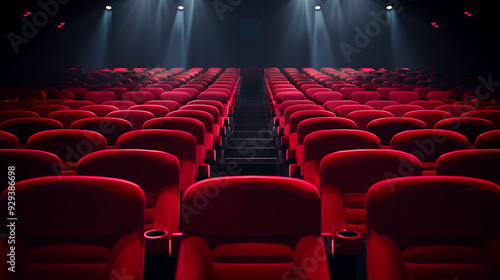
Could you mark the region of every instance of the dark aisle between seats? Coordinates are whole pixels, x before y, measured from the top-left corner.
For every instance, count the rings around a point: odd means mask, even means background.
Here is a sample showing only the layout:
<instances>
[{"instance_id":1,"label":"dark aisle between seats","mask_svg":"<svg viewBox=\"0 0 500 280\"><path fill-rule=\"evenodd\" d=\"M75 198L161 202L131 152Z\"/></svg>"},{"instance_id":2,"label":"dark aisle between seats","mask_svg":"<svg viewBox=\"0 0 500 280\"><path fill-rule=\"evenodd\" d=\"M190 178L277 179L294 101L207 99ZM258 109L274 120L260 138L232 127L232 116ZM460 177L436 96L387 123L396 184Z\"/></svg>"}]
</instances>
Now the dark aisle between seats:
<instances>
[{"instance_id":1,"label":"dark aisle between seats","mask_svg":"<svg viewBox=\"0 0 500 280\"><path fill-rule=\"evenodd\" d=\"M263 76L261 70L257 68L244 69L243 76L237 103L234 109L233 125L224 150L225 154L224 166L223 169L231 175L266 175L279 176L278 154L275 142L275 130L272 124L272 118L265 90Z\"/></svg>"}]
</instances>

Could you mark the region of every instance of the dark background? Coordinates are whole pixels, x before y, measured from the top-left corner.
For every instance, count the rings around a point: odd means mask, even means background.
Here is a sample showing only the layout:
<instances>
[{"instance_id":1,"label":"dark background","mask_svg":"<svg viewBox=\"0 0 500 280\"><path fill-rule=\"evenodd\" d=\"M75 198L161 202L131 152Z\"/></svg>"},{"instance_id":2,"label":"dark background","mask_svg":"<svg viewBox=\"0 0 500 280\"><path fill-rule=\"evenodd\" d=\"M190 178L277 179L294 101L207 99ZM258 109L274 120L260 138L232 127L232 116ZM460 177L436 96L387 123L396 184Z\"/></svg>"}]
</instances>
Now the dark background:
<instances>
[{"instance_id":1,"label":"dark background","mask_svg":"<svg viewBox=\"0 0 500 280\"><path fill-rule=\"evenodd\" d=\"M499 62L498 47L499 26L492 2L480 1L456 1L400 0L398 13L392 12L393 19L389 25L380 29L358 53L353 54L349 63L339 47L342 42L355 46L355 27L363 29L375 21L370 12L384 14L386 4L392 1L372 0L276 0L272 1L256 0L218 0L229 6L229 2L239 4L224 12L222 22L213 5L213 0L125 0L93 1L71 0L68 4L60 5L57 14L49 20L27 44L21 44L16 55L6 35L11 32L21 35L23 14L30 10L33 14L27 19L32 21L34 13L43 10L36 0L4 2L1 12L1 81L18 77L40 78L73 67L81 67L88 71L116 67L242 67L316 67L353 67L382 67L391 70L401 67L408 67L417 70L432 68L462 75L488 75L495 72ZM187 7L182 13L177 11L179 3ZM312 8L318 3L322 5L321 13ZM104 8L108 4L113 6L112 12L106 12ZM440 28L434 28L430 22L437 22ZM465 11L471 12L472 17L464 16ZM67 24L62 28L56 27L62 22ZM47 2L56 0L41 0Z\"/></svg>"}]
</instances>

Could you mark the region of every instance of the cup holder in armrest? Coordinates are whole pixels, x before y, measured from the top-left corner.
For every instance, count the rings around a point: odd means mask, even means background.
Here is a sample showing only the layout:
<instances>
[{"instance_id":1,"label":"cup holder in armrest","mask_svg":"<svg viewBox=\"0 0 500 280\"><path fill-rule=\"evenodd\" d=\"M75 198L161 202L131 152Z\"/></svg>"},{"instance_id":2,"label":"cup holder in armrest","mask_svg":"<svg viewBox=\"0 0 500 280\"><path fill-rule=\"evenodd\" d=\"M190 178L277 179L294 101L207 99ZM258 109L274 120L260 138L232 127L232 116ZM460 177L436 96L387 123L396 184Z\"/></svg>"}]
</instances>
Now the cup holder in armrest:
<instances>
[{"instance_id":1,"label":"cup holder in armrest","mask_svg":"<svg viewBox=\"0 0 500 280\"><path fill-rule=\"evenodd\" d=\"M169 236L167 231L161 230L152 230L144 232L145 242L145 249L147 255L151 255L168 254L169 252Z\"/></svg>"},{"instance_id":2,"label":"cup holder in armrest","mask_svg":"<svg viewBox=\"0 0 500 280\"><path fill-rule=\"evenodd\" d=\"M357 255L362 253L362 242L361 235L358 231L344 230L340 230L335 233L334 238L334 254L353 255Z\"/></svg>"}]
</instances>

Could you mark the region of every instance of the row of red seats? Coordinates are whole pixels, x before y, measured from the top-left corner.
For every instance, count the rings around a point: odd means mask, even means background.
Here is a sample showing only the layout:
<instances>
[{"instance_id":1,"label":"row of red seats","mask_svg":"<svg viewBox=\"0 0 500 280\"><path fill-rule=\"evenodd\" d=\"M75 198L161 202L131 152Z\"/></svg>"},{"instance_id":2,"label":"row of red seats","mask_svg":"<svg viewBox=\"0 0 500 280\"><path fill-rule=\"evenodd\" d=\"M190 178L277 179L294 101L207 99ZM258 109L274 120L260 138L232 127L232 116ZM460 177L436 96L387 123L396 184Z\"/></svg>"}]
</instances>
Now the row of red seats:
<instances>
[{"instance_id":1,"label":"row of red seats","mask_svg":"<svg viewBox=\"0 0 500 280\"><path fill-rule=\"evenodd\" d=\"M194 99L207 100L218 100L223 103L226 111L230 111L229 110L236 87L233 79L239 75L239 70L229 68L221 75L221 68L211 68L202 74L203 69L198 68L194 68L173 77L168 80L156 81L154 77L142 80L150 83L144 87L141 85L131 88L127 88L122 84L110 87L89 91L85 87L75 88L64 88L63 91L72 95L76 95L76 101L72 101L73 98L64 98L61 96L55 99L46 99L46 92L61 93L55 84L52 88L44 88L36 90L9 90L0 92L0 100L12 100L9 102L5 102L1 105L3 109L27 109L36 105L46 105L50 102L56 104L61 105L60 110L67 108L61 106L73 107L80 107L84 105L90 105L101 104L115 106L121 109L130 107L134 105L141 105L153 100L166 100L175 101L181 105L183 105ZM227 99L222 93L223 92L227 93ZM156 83L151 82L152 78ZM34 98L24 98L30 96ZM197 96L203 93L202 96Z\"/></svg>"},{"instance_id":2,"label":"row of red seats","mask_svg":"<svg viewBox=\"0 0 500 280\"><path fill-rule=\"evenodd\" d=\"M341 221L345 216L337 210L324 208L325 202L339 200L334 188L343 187L344 179L332 177L320 194L313 185L298 179L256 176L252 177L225 177L199 182L188 189L183 201L184 216L182 241L180 245L176 279L283 279L306 276L310 279L330 279L324 240L321 235L326 211L332 210L331 216ZM164 236L147 237L145 243L143 231L157 221L167 221L177 213L175 206L162 204L176 194L167 190L176 177L174 173L170 180L164 176L156 177L152 184L139 184L120 179L88 176L47 177L21 181L16 186L16 198L30 203L16 206L16 213L26 221L26 226L16 228L17 264L23 266L23 270L18 272L26 279L94 279L115 277L120 274L142 280L144 268L144 249L162 251L168 242ZM500 186L490 181L466 177L440 176L409 176L379 181L373 184L363 198L366 202L367 268L369 279L445 279L456 277L463 279L497 279L500 273L496 262L499 258L498 241L500 226L492 221L500 212ZM348 225L357 226L361 220L358 207L361 203L356 185L349 183L353 195L345 194L342 198L349 207L346 211ZM364 151L350 151L366 153L363 158L377 166L381 162L387 165L399 165L388 150L384 156ZM350 164L332 170L364 185L374 178L365 179L357 174L359 170ZM82 166L90 173L100 173L96 167L113 168L118 162L103 155L102 159L94 158L96 166ZM160 194L146 191L161 181L166 184ZM344 251L341 234L346 232L341 230L335 246L336 251ZM3 279L9 279L8 262L1 263ZM167 155L157 155L160 167L167 165ZM0 205L7 208L8 192L4 192L0 200ZM6 256L9 251L5 243L1 243L2 256ZM139 171L151 172L147 168L128 170L136 175ZM345 159L345 154L338 153L331 156L331 161L335 163L334 155ZM414 166L418 169L418 160L407 158ZM156 208L151 209L152 198L157 198ZM130 180L142 180L132 175L125 175ZM113 176L124 177L124 170ZM243 196L246 200L245 207L240 204ZM200 206L200 198L209 202ZM173 168L178 163L171 158ZM52 199L39 199L45 195ZM137 155L141 151L129 151ZM156 175L165 171L158 169Z\"/></svg>"},{"instance_id":3,"label":"row of red seats","mask_svg":"<svg viewBox=\"0 0 500 280\"><path fill-rule=\"evenodd\" d=\"M454 88L450 85L446 87L446 91L440 88L425 87L421 85L409 89L397 84L388 84L383 87L370 88L374 84L370 79L376 80L385 79L373 74L367 74L353 75L349 78L338 80L342 75L338 76L330 73L331 76L315 70L311 68L305 68L300 72L294 68L285 68L284 73L292 84L286 82L277 68L270 68L266 70L266 77L272 84L268 89L274 98L279 93L286 92L289 96L288 100L292 99L291 92L302 92L306 98L315 102L316 104L321 105L329 101L347 99L363 104L369 102L378 107L400 104L404 104L421 105L425 107L443 105L446 103L453 103L463 105L472 105L479 109L495 105L487 100L493 98L492 93L485 93L484 90L480 91L475 90L476 86L471 84L466 84L461 87ZM455 91L460 92L464 92L464 90L471 92L478 93L484 101L477 99L470 101L457 101ZM395 80L399 77L407 77L403 74L393 74L388 71L383 71L376 74L385 76L392 75L391 79Z\"/></svg>"},{"instance_id":4,"label":"row of red seats","mask_svg":"<svg viewBox=\"0 0 500 280\"><path fill-rule=\"evenodd\" d=\"M48 151L57 155L62 161L65 175L74 174L78 162L83 156L99 150L117 148L121 149L129 147L137 148L158 149L171 153L178 157L181 162L183 172L181 188L184 189L191 185L198 178L205 178L210 176L210 168L208 164L213 164L216 160L216 152L214 148L223 144L220 134L225 132L225 120L229 115L228 104L223 104L218 100L194 100L181 107L174 101L155 101L162 105L137 106L124 110L115 110L108 113L103 118L96 115L106 110L106 105L97 105L83 106L83 110L58 110L47 114L48 118L32 117L33 111L13 110L0 111L1 148L13 148L24 147ZM232 95L236 99L238 87L239 73L233 69L229 69L211 85L228 85L235 89ZM36 107L50 107L58 105L41 105ZM175 111L169 112L168 106ZM162 114L154 116L154 112ZM71 129L62 129L66 127Z\"/></svg>"},{"instance_id":5,"label":"row of red seats","mask_svg":"<svg viewBox=\"0 0 500 280\"><path fill-rule=\"evenodd\" d=\"M167 70L163 68L157 68L150 71L126 71L123 69L118 69L108 74L103 75L100 71L85 72L83 69L74 68L69 71L64 71L59 75L73 76L69 73L75 74L76 78L69 78L62 81L50 81L45 83L46 87L36 87L36 85L25 85L24 87L29 89L8 89L0 93L0 100L6 100L18 98L21 102L17 102L16 106L26 107L37 101L41 104L45 102L53 103L57 104L65 100L83 100L86 93L105 90L106 91L112 91L118 97L122 96L125 92L138 90L147 91L158 94L158 90L164 88L171 90L191 82L190 80L201 74L204 69L198 68L193 68L186 72L183 68L178 68ZM221 73L222 69L218 68L211 68L207 70L210 78L214 73L217 77ZM136 73L127 79L122 76L126 73Z\"/></svg>"},{"instance_id":6,"label":"row of red seats","mask_svg":"<svg viewBox=\"0 0 500 280\"><path fill-rule=\"evenodd\" d=\"M22 274L28 278L38 279L42 276L55 279L142 278L144 265L143 252L154 254L169 252L178 256L177 279L330 279L326 257L333 252L342 254L360 250L359 239L367 237L369 279L439 278L494 279L499 277L497 243L500 232L498 225L490 222L499 214L500 186L480 179L444 176L449 175L463 175L499 182L496 169L500 150L471 150L464 136L456 137L464 148L441 156L435 166L438 176L423 176L426 166L423 156L433 149L428 143L440 144L448 133L431 129L431 143L426 137L414 142L423 154L412 155L401 151L380 149L380 140L368 132L356 129L356 123L319 107L312 111L326 117L300 120L297 127L309 121L316 122L306 134L305 141L320 139L306 153L328 153L309 165L307 171L317 169L317 186L295 178L261 177L228 177L205 180L189 186L181 205L179 194L184 178L182 159L175 155L158 150L164 139L151 129L151 143L146 138L147 130L129 132L131 146L119 146L124 149L99 150L84 156L75 167L77 176L59 176L64 168L60 157L43 151L18 149L0 150L4 171L11 165L34 167L17 171L20 179L31 178L32 174L22 177L24 172L47 172L32 177L56 175L17 183L16 199L33 203L21 205L17 216L34 223L15 232L22 245L18 263L25 265ZM350 125L349 129L316 131L324 120ZM307 112L299 111L290 113L283 130L287 130ZM4 191L0 204L7 208L8 191ZM349 238L347 230L359 230L361 235ZM179 213L182 213L182 235L179 231ZM54 214L54 209L76 209L80 211L60 211ZM75 221L80 223L76 226L60 227ZM0 251L7 255L9 248L0 246ZM1 276L8 275L5 267L1 267ZM500 139L497 129L489 133ZM172 119L168 117L149 121ZM86 148L80 141L80 150ZM48 196L50 200L38 199Z\"/></svg>"}]
</instances>

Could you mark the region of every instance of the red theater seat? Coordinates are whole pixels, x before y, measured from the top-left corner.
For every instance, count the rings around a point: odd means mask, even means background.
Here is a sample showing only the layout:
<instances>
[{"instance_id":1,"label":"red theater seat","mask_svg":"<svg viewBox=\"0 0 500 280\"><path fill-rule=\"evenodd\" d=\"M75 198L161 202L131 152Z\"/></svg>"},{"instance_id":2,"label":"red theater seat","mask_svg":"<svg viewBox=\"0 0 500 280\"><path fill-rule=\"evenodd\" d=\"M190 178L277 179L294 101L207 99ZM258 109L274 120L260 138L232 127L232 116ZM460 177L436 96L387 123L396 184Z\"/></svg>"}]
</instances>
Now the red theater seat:
<instances>
[{"instance_id":1,"label":"red theater seat","mask_svg":"<svg viewBox=\"0 0 500 280\"><path fill-rule=\"evenodd\" d=\"M454 131L458 132L463 135L467 138L470 146L474 146L475 141L478 136L485 132L496 129L496 126L490 121L483 119L479 118L467 117L458 117L456 118L450 118L439 121L435 126L436 129L441 129Z\"/></svg>"},{"instance_id":2,"label":"red theater seat","mask_svg":"<svg viewBox=\"0 0 500 280\"><path fill-rule=\"evenodd\" d=\"M146 220L145 230L161 230L166 231L170 234L179 231L180 197L179 199L179 161L175 156L162 151L142 150L108 150L93 153L82 158L78 164L77 175L94 176L99 176L123 179L135 183L141 187L146 196Z\"/></svg>"},{"instance_id":3,"label":"red theater seat","mask_svg":"<svg viewBox=\"0 0 500 280\"><path fill-rule=\"evenodd\" d=\"M194 185L186 191L183 206L196 211L196 215L185 216L183 220L183 236L177 268L176 279L292 279L300 276L309 279L330 279L326 260L325 249L320 237L320 201L319 194L315 187L301 180L286 178L255 176L244 176L240 177L226 177L202 181ZM201 208L198 202L199 194L207 193L208 190L215 190L219 194L210 199L206 207ZM303 265L311 260L315 262L314 270L308 269Z\"/></svg>"},{"instance_id":4,"label":"red theater seat","mask_svg":"<svg viewBox=\"0 0 500 280\"><path fill-rule=\"evenodd\" d=\"M326 91L319 91L321 92L316 92L312 98L315 104L322 105L330 101L336 101L341 100L343 99L343 95L341 93L333 91L328 92Z\"/></svg>"},{"instance_id":5,"label":"red theater seat","mask_svg":"<svg viewBox=\"0 0 500 280\"><path fill-rule=\"evenodd\" d=\"M454 99L456 98L454 93L450 91L432 91L428 93L426 97L427 100L435 100L450 99Z\"/></svg>"},{"instance_id":6,"label":"red theater seat","mask_svg":"<svg viewBox=\"0 0 500 280\"><path fill-rule=\"evenodd\" d=\"M369 101L364 104L367 105L371 107L375 110L381 110L388 106L395 105L399 105L399 103L395 101L391 100L372 100L374 101Z\"/></svg>"},{"instance_id":7,"label":"red theater seat","mask_svg":"<svg viewBox=\"0 0 500 280\"><path fill-rule=\"evenodd\" d=\"M351 94L350 99L355 101L361 104L364 104L370 101L376 101L381 99L380 94L375 91L356 91Z\"/></svg>"},{"instance_id":8,"label":"red theater seat","mask_svg":"<svg viewBox=\"0 0 500 280\"><path fill-rule=\"evenodd\" d=\"M336 107L333 112L334 112L336 116L346 118L351 112L365 110L373 110L373 108L369 106L365 105L343 105Z\"/></svg>"},{"instance_id":9,"label":"red theater seat","mask_svg":"<svg viewBox=\"0 0 500 280\"><path fill-rule=\"evenodd\" d=\"M56 111L48 114L46 118L54 119L60 121L63 125L64 128L69 128L73 122L82 119L98 117L93 113L89 111L83 110L70 110L68 111L64 110L62 111Z\"/></svg>"},{"instance_id":10,"label":"red theater seat","mask_svg":"<svg viewBox=\"0 0 500 280\"><path fill-rule=\"evenodd\" d=\"M100 177L64 176L31 179L16 183L15 198L26 203L16 203L16 216L23 218L23 223L16 226L16 269L15 276L24 279L72 279L77 280L100 279L116 279L117 275L123 275L138 280L143 279L144 267L144 219L145 199L143 191L136 184L123 180ZM4 192L0 200L1 207L7 210L8 192ZM8 266L3 263L1 274L6 276ZM1 243L0 251L7 252L7 243ZM0 234L7 235L6 226L1 226Z\"/></svg>"},{"instance_id":11,"label":"red theater seat","mask_svg":"<svg viewBox=\"0 0 500 280\"><path fill-rule=\"evenodd\" d=\"M156 118L165 117L169 112L169 111L166 107L159 105L136 105L131 107L127 110L133 110L146 111L152 113L155 117Z\"/></svg>"},{"instance_id":12,"label":"red theater seat","mask_svg":"<svg viewBox=\"0 0 500 280\"><path fill-rule=\"evenodd\" d=\"M116 96L114 92L110 91L90 91L85 94L84 99L85 100L94 102L96 104L101 104L107 101L112 101L116 100Z\"/></svg>"},{"instance_id":13,"label":"red theater seat","mask_svg":"<svg viewBox=\"0 0 500 280\"><path fill-rule=\"evenodd\" d=\"M187 132L194 136L196 140L197 146L197 164L204 164L206 158L207 159L215 160L215 151L211 145L205 141L205 128L204 124L200 121L196 119L180 117L166 117L164 118L158 118L148 121L144 124L143 129L161 129L178 130Z\"/></svg>"},{"instance_id":14,"label":"red theater seat","mask_svg":"<svg viewBox=\"0 0 500 280\"><path fill-rule=\"evenodd\" d=\"M500 149L500 130L493 130L484 133L480 135L476 138L475 147L477 149Z\"/></svg>"},{"instance_id":15,"label":"red theater seat","mask_svg":"<svg viewBox=\"0 0 500 280\"><path fill-rule=\"evenodd\" d=\"M436 100L428 100L430 101L424 100L420 100L418 101L414 101L409 104L412 105L420 106L426 110L433 110L437 107L445 104L444 102Z\"/></svg>"},{"instance_id":16,"label":"red theater seat","mask_svg":"<svg viewBox=\"0 0 500 280\"><path fill-rule=\"evenodd\" d=\"M365 196L367 191L373 184L386 179L407 176L417 176L422 175L422 170L420 162L415 156L404 152L392 150L351 150L335 152L326 156L321 160L320 167L320 185L322 201L322 232L328 232L333 236L338 230L352 230L361 233L363 240L366 236L365 217Z\"/></svg>"},{"instance_id":17,"label":"red theater seat","mask_svg":"<svg viewBox=\"0 0 500 280\"><path fill-rule=\"evenodd\" d=\"M196 140L194 136L184 131L172 130L153 129L151 130L139 130L126 133L118 138L117 145L117 149L138 149L157 150L169 153L176 156L180 163L180 181L179 185L181 189L185 189L194 183L198 174L196 147Z\"/></svg>"},{"instance_id":18,"label":"red theater seat","mask_svg":"<svg viewBox=\"0 0 500 280\"><path fill-rule=\"evenodd\" d=\"M366 89L360 88L354 85L350 85L350 86L343 87L338 90L343 96L346 99L351 99L351 97L352 93L357 92L366 91Z\"/></svg>"},{"instance_id":19,"label":"red theater seat","mask_svg":"<svg viewBox=\"0 0 500 280\"><path fill-rule=\"evenodd\" d=\"M276 93L275 99L274 97L275 103L276 111L280 111L281 109L281 104L286 101L295 100L306 100L304 94L299 91L289 91L285 92L281 92L277 94Z\"/></svg>"},{"instance_id":20,"label":"red theater seat","mask_svg":"<svg viewBox=\"0 0 500 280\"><path fill-rule=\"evenodd\" d=\"M427 125L422 121L415 119L399 117L388 117L374 120L370 122L367 126L367 131L368 131L376 135L380 140L383 145L390 145L392 137L397 134L403 131L421 129L426 129Z\"/></svg>"},{"instance_id":21,"label":"red theater seat","mask_svg":"<svg viewBox=\"0 0 500 280\"><path fill-rule=\"evenodd\" d=\"M3 158L0 162L0 167L7 172L9 166L13 166L15 169L13 173L15 174L15 181L18 182L28 179L47 176L60 176L62 171L62 164L60 159L55 155L48 152L32 150L2 148L0 151L0 158ZM6 179L0 186L0 192L3 192L8 186Z\"/></svg>"},{"instance_id":22,"label":"red theater seat","mask_svg":"<svg viewBox=\"0 0 500 280\"><path fill-rule=\"evenodd\" d=\"M322 130L341 129L356 129L356 125L353 121L344 118L328 117L321 117L319 118L315 118L304 120L300 122L297 128L297 147L295 152L295 156L299 165L303 163L303 146L304 140L306 136L313 132ZM290 158L293 159L293 157Z\"/></svg>"},{"instance_id":23,"label":"red theater seat","mask_svg":"<svg viewBox=\"0 0 500 280\"><path fill-rule=\"evenodd\" d=\"M287 106L282 117L280 119L280 127L285 130L285 134L288 133L288 128L286 127L290 125L289 124L290 116L296 112L304 111L308 111L312 110L316 111L321 110L319 111L324 111L324 110L321 106L317 105L309 104L299 104L295 105Z\"/></svg>"},{"instance_id":24,"label":"red theater seat","mask_svg":"<svg viewBox=\"0 0 500 280\"><path fill-rule=\"evenodd\" d=\"M313 118L330 117L332 118L337 117L332 112L326 111L321 108L320 110L313 110L297 111L290 115L288 127L288 132L285 128L285 132L287 132L290 139L290 148L295 149L297 146L297 133L298 127L302 121Z\"/></svg>"},{"instance_id":25,"label":"red theater seat","mask_svg":"<svg viewBox=\"0 0 500 280\"><path fill-rule=\"evenodd\" d=\"M59 105L67 106L68 107L72 110L77 110L81 108L83 106L90 105L94 105L96 104L90 101L75 100L71 100L69 101L65 101L60 103Z\"/></svg>"},{"instance_id":26,"label":"red theater seat","mask_svg":"<svg viewBox=\"0 0 500 280\"><path fill-rule=\"evenodd\" d=\"M59 129L57 130L53 130L38 132L30 137L27 143L27 149L38 150L49 152L57 156L61 159L63 165L64 175L74 175L78 162L82 157L96 151L105 150L107 145L106 140L102 135L96 132L84 130L66 129Z\"/></svg>"},{"instance_id":27,"label":"red theater seat","mask_svg":"<svg viewBox=\"0 0 500 280\"><path fill-rule=\"evenodd\" d=\"M418 101L419 99L419 97L417 93L412 91L392 91L388 96L390 100L396 101L401 104L408 104L414 101Z\"/></svg>"},{"instance_id":28,"label":"red theater seat","mask_svg":"<svg viewBox=\"0 0 500 280\"><path fill-rule=\"evenodd\" d=\"M177 101L161 100L152 100L154 101L149 101L144 104L147 105L158 105L166 107L169 111L170 112L172 112L178 110L180 107L179 103L175 102Z\"/></svg>"},{"instance_id":29,"label":"red theater seat","mask_svg":"<svg viewBox=\"0 0 500 280\"><path fill-rule=\"evenodd\" d=\"M468 149L468 142L465 136L453 131L434 129L421 129L402 132L394 136L391 142L391 149L403 151L415 155L422 163L423 169L430 172L423 172L426 174L432 174L435 169L435 163L440 156L449 152Z\"/></svg>"},{"instance_id":30,"label":"red theater seat","mask_svg":"<svg viewBox=\"0 0 500 280\"><path fill-rule=\"evenodd\" d=\"M224 121L223 117L219 114L219 110L214 106L210 105L198 104L191 104L183 107L179 110L182 111L186 110L193 111L202 111L207 112L211 114L214 122L214 130L219 130L220 128L220 134L224 134Z\"/></svg>"},{"instance_id":31,"label":"red theater seat","mask_svg":"<svg viewBox=\"0 0 500 280\"><path fill-rule=\"evenodd\" d=\"M276 116L276 119L279 120L285 115L285 111L288 107L296 105L315 105L315 103L309 100L288 100L290 101L285 101L280 105L279 110L277 107L275 112Z\"/></svg>"},{"instance_id":32,"label":"red theater seat","mask_svg":"<svg viewBox=\"0 0 500 280\"><path fill-rule=\"evenodd\" d=\"M16 136L8 132L2 131L0 131L0 149L18 149L19 147L19 142Z\"/></svg>"},{"instance_id":33,"label":"red theater seat","mask_svg":"<svg viewBox=\"0 0 500 280\"><path fill-rule=\"evenodd\" d=\"M178 104L182 106L187 104L188 102L192 100L191 96L189 93L181 91L177 91L177 92L172 91L170 92L165 92L161 95L161 99L164 100L174 101L178 103Z\"/></svg>"},{"instance_id":34,"label":"red theater seat","mask_svg":"<svg viewBox=\"0 0 500 280\"><path fill-rule=\"evenodd\" d=\"M136 105L134 102L122 100L118 100L120 101L107 101L102 103L102 105L108 105L117 107L120 110L127 110L131 107Z\"/></svg>"},{"instance_id":35,"label":"red theater seat","mask_svg":"<svg viewBox=\"0 0 500 280\"><path fill-rule=\"evenodd\" d=\"M93 113L98 117L106 117L109 113L120 110L117 107L109 105L85 105L87 106L82 106L79 110L89 111Z\"/></svg>"},{"instance_id":36,"label":"red theater seat","mask_svg":"<svg viewBox=\"0 0 500 280\"><path fill-rule=\"evenodd\" d=\"M160 99L161 94L162 94L166 91L170 91L173 89L171 88L170 88L166 90L163 89L158 87L155 87L155 85L151 85L141 89L141 91L148 91L152 93L155 100L156 99Z\"/></svg>"},{"instance_id":37,"label":"red theater seat","mask_svg":"<svg viewBox=\"0 0 500 280\"><path fill-rule=\"evenodd\" d=\"M439 157L436 163L436 175L463 176L483 179L491 181L497 184L500 184L500 174L498 171L500 160L500 149L472 149L468 150L463 150L451 152L443 155Z\"/></svg>"},{"instance_id":38,"label":"red theater seat","mask_svg":"<svg viewBox=\"0 0 500 280\"><path fill-rule=\"evenodd\" d=\"M358 149L380 149L380 140L373 134L365 131L357 130L352 130L339 129L335 130L324 130L311 133L304 138L304 146L302 172L304 179L319 188L320 187L319 174L319 169L320 161L327 155L336 151Z\"/></svg>"},{"instance_id":39,"label":"red theater seat","mask_svg":"<svg viewBox=\"0 0 500 280\"><path fill-rule=\"evenodd\" d=\"M18 118L4 121L0 125L0 130L8 132L16 136L19 141L19 146L26 146L29 137L38 132L47 130L58 129L62 129L63 125L58 121L52 119L36 117L26 117L24 118Z\"/></svg>"},{"instance_id":40,"label":"red theater seat","mask_svg":"<svg viewBox=\"0 0 500 280\"><path fill-rule=\"evenodd\" d=\"M435 108L435 110L439 110L446 111L450 113L455 117L459 117L463 114L467 112L476 110L474 107L466 105L454 105L448 104L446 105L442 105Z\"/></svg>"},{"instance_id":41,"label":"red theater seat","mask_svg":"<svg viewBox=\"0 0 500 280\"><path fill-rule=\"evenodd\" d=\"M106 117L117 118L123 119L128 121L132 124L133 130L140 130L146 121L150 120L155 118L155 115L153 113L145 111L125 110L118 110L120 111L115 111L108 114Z\"/></svg>"},{"instance_id":42,"label":"red theater seat","mask_svg":"<svg viewBox=\"0 0 500 280\"><path fill-rule=\"evenodd\" d=\"M204 124L205 128L205 139L207 147L220 146L222 145L222 139L219 135L219 130L215 128L213 117L210 113L204 111L198 110L182 110L172 112L167 115L167 117L182 117L187 118L196 119L200 121Z\"/></svg>"},{"instance_id":43,"label":"red theater seat","mask_svg":"<svg viewBox=\"0 0 500 280\"><path fill-rule=\"evenodd\" d=\"M366 130L368 124L373 120L381 118L394 117L391 112L380 110L364 110L360 111L356 111L352 112L347 115L347 118L353 120L356 124L358 129L365 130Z\"/></svg>"},{"instance_id":44,"label":"red theater seat","mask_svg":"<svg viewBox=\"0 0 500 280\"><path fill-rule=\"evenodd\" d=\"M426 123L427 127L430 128L434 128L436 123L444 119L450 118L454 117L448 112L437 110L418 110L416 111L411 111L407 113L405 113L403 117L406 117L420 120Z\"/></svg>"},{"instance_id":45,"label":"red theater seat","mask_svg":"<svg viewBox=\"0 0 500 280\"><path fill-rule=\"evenodd\" d=\"M102 91L109 91L114 92L117 100L121 100L123 96L127 91L128 93L128 89L122 86L117 86L119 87L111 87L102 89Z\"/></svg>"},{"instance_id":46,"label":"red theater seat","mask_svg":"<svg viewBox=\"0 0 500 280\"><path fill-rule=\"evenodd\" d=\"M416 105L400 104L402 105L393 105L385 107L382 109L391 113L396 117L402 117L407 113L412 111L423 110L424 110L424 108Z\"/></svg>"},{"instance_id":47,"label":"red theater seat","mask_svg":"<svg viewBox=\"0 0 500 280\"><path fill-rule=\"evenodd\" d=\"M125 101L130 101L136 104L140 105L155 99L153 93L152 93L148 91L130 91L126 93L125 93L122 98Z\"/></svg>"},{"instance_id":48,"label":"red theater seat","mask_svg":"<svg viewBox=\"0 0 500 280\"><path fill-rule=\"evenodd\" d=\"M329 101L323 104L324 109L333 112L338 107L344 105L361 105L357 102L352 100L336 100L332 101Z\"/></svg>"},{"instance_id":49,"label":"red theater seat","mask_svg":"<svg viewBox=\"0 0 500 280\"><path fill-rule=\"evenodd\" d=\"M133 130L132 124L127 120L116 118L99 117L93 118L79 120L74 122L69 128L74 129L87 130L94 131L104 136L106 140L108 148L115 146L118 138L122 135Z\"/></svg>"},{"instance_id":50,"label":"red theater seat","mask_svg":"<svg viewBox=\"0 0 500 280\"><path fill-rule=\"evenodd\" d=\"M472 111L464 113L461 117L472 117L484 119L488 120L495 124L496 128L500 130L500 111L490 110L474 110L476 111Z\"/></svg>"},{"instance_id":51,"label":"red theater seat","mask_svg":"<svg viewBox=\"0 0 500 280\"><path fill-rule=\"evenodd\" d=\"M47 115L53 112L67 110L71 110L69 107L61 105L53 104L49 104L51 105L40 105L34 106L29 108L29 110L34 112L38 114L41 117L47 117Z\"/></svg>"},{"instance_id":52,"label":"red theater seat","mask_svg":"<svg viewBox=\"0 0 500 280\"><path fill-rule=\"evenodd\" d=\"M31 111L25 110L3 110L5 111L0 111L0 124L4 121L12 119L28 117L38 117L40 116L36 113Z\"/></svg>"},{"instance_id":53,"label":"red theater seat","mask_svg":"<svg viewBox=\"0 0 500 280\"><path fill-rule=\"evenodd\" d=\"M500 279L500 270L498 264L500 257L499 243L500 235L500 224L495 222L494 217L500 216L500 187L492 182L473 178L445 176L425 176L398 178L379 182L371 187L366 196L367 244L367 267L368 279L376 280L425 279Z\"/></svg>"}]
</instances>

